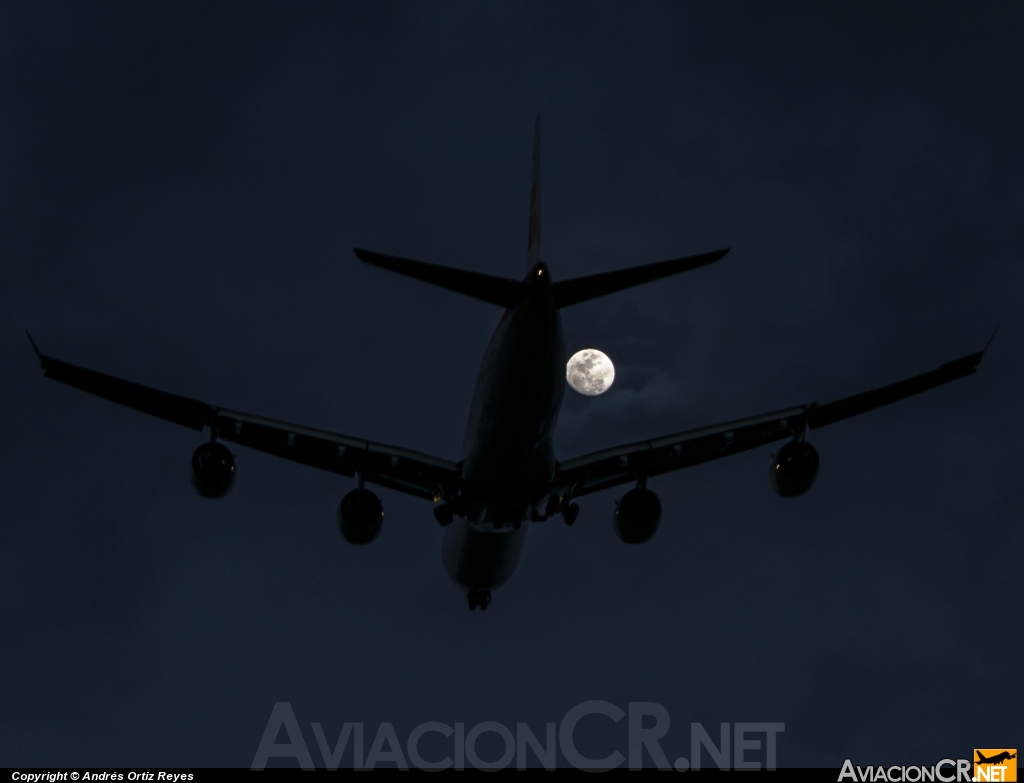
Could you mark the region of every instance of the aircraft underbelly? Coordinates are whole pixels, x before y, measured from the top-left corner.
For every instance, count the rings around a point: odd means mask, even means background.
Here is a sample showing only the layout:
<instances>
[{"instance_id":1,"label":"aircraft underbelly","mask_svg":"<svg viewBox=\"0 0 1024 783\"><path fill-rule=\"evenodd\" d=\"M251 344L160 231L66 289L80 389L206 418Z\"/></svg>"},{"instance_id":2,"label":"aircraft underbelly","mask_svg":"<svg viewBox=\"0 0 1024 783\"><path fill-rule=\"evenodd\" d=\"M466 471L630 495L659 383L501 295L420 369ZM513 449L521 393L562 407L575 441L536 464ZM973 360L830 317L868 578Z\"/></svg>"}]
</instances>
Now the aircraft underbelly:
<instances>
[{"instance_id":1,"label":"aircraft underbelly","mask_svg":"<svg viewBox=\"0 0 1024 783\"><path fill-rule=\"evenodd\" d=\"M496 530L482 528L465 518L458 518L445 529L442 552L445 569L456 583L468 589L493 589L505 583L512 575L518 562L525 538L528 525L513 528L509 526Z\"/></svg>"},{"instance_id":2,"label":"aircraft underbelly","mask_svg":"<svg viewBox=\"0 0 1024 783\"><path fill-rule=\"evenodd\" d=\"M525 494L532 488L546 484L554 473L554 459L551 438L558 410L564 391L565 350L559 315L548 295L528 298L515 310L506 313L487 350L474 396L464 451L463 478L489 494Z\"/></svg>"},{"instance_id":3,"label":"aircraft underbelly","mask_svg":"<svg viewBox=\"0 0 1024 783\"><path fill-rule=\"evenodd\" d=\"M565 349L559 314L548 291L526 297L516 308L505 313L487 349L476 386L463 449L464 493L475 501L478 512L472 515L477 522L460 515L445 529L442 551L444 566L455 582L470 590L490 590L509 580L518 562L529 523L531 504L537 502L554 474L552 433L564 390Z\"/></svg>"}]
</instances>

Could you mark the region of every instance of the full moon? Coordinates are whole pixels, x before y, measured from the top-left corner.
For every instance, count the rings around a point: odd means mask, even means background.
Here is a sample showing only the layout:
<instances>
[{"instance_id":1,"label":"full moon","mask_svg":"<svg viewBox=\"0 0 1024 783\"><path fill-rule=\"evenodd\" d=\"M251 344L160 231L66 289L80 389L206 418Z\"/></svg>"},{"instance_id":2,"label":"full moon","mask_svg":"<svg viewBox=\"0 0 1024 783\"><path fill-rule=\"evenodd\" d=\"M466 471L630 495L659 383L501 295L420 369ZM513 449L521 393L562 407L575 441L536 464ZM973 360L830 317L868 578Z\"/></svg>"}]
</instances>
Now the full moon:
<instances>
[{"instance_id":1,"label":"full moon","mask_svg":"<svg viewBox=\"0 0 1024 783\"><path fill-rule=\"evenodd\" d=\"M584 349L574 354L566 364L566 376L568 384L577 392L589 396L596 396L602 394L612 386L615 376L614 365L606 354L596 349Z\"/></svg>"}]
</instances>

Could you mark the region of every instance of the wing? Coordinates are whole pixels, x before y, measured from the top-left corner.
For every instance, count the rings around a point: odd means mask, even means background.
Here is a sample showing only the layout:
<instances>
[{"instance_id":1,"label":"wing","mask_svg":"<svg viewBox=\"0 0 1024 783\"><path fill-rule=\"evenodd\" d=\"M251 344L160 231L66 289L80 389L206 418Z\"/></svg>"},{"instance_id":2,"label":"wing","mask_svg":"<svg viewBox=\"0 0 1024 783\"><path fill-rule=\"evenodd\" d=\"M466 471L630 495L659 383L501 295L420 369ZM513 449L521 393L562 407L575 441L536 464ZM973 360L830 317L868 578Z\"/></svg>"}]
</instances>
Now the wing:
<instances>
[{"instance_id":1,"label":"wing","mask_svg":"<svg viewBox=\"0 0 1024 783\"><path fill-rule=\"evenodd\" d=\"M821 405L811 403L754 417L600 451L558 464L552 490L568 497L574 497L621 484L706 462L786 438L807 428L814 429L866 412L974 373L984 354L985 350L942 365L938 369L883 387Z\"/></svg>"},{"instance_id":2,"label":"wing","mask_svg":"<svg viewBox=\"0 0 1024 783\"><path fill-rule=\"evenodd\" d=\"M210 426L219 438L300 463L348 476L361 473L366 481L427 499L451 496L457 492L461 479L461 472L458 464L413 451L216 407L203 402L145 386L61 361L42 354L32 342L47 377L154 416L200 431Z\"/></svg>"}]
</instances>

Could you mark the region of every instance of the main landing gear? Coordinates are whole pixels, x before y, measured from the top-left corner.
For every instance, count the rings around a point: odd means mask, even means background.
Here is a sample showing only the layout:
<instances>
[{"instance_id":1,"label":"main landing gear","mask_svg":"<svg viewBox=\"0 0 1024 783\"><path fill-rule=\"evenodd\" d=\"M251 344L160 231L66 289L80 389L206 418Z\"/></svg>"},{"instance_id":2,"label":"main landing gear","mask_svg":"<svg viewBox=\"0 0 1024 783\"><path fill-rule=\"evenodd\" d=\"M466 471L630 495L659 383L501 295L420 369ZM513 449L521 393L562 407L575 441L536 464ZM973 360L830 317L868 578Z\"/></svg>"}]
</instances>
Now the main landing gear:
<instances>
[{"instance_id":1,"label":"main landing gear","mask_svg":"<svg viewBox=\"0 0 1024 783\"><path fill-rule=\"evenodd\" d=\"M482 610L486 610L491 600L491 594L489 590L470 590L467 595L470 610L474 610L479 606Z\"/></svg>"},{"instance_id":2,"label":"main landing gear","mask_svg":"<svg viewBox=\"0 0 1024 783\"><path fill-rule=\"evenodd\" d=\"M576 520L580 510L578 504L572 502L568 502L567 499L557 495L551 495L548 500L545 511L544 517L537 518L537 521L541 521L557 514L561 513L566 524L570 527Z\"/></svg>"}]
</instances>

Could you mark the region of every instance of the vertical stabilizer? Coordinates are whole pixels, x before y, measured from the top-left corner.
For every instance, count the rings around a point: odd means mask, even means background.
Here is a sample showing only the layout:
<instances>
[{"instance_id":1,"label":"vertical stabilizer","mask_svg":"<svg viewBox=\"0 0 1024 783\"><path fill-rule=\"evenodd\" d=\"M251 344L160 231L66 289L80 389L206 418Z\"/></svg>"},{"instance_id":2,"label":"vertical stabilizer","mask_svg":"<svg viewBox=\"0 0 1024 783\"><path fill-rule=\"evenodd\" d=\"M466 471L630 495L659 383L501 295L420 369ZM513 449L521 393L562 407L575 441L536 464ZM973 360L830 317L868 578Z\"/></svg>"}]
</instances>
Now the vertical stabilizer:
<instances>
[{"instance_id":1,"label":"vertical stabilizer","mask_svg":"<svg viewBox=\"0 0 1024 783\"><path fill-rule=\"evenodd\" d=\"M528 266L530 270L539 262L540 212L540 144L541 118L539 112L535 126L533 156L532 169L533 167L530 203L528 249Z\"/></svg>"}]
</instances>

